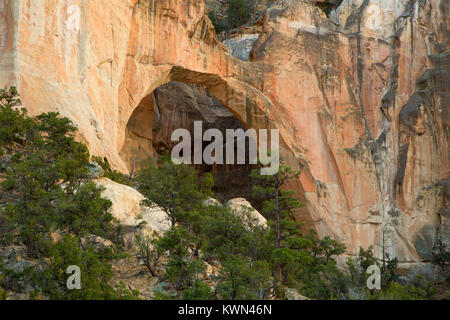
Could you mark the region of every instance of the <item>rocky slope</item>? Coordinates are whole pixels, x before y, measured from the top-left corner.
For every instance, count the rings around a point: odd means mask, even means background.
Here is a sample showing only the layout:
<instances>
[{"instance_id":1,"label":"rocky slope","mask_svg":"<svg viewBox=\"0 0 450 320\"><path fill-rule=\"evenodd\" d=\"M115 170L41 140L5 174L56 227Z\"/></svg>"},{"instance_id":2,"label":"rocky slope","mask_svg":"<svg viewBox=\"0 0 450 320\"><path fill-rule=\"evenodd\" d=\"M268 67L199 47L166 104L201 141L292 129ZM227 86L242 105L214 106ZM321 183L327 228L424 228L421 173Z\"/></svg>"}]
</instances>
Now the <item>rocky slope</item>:
<instances>
[{"instance_id":1,"label":"rocky slope","mask_svg":"<svg viewBox=\"0 0 450 320\"><path fill-rule=\"evenodd\" d=\"M321 236L330 235L347 244L349 254L373 244L379 255L383 235L390 234L389 251L402 262L410 265L429 260L433 241L439 234L449 243L448 200L448 122L450 57L448 24L449 2L445 0L346 0L328 16L311 1L278 0L273 3L262 19L236 36L253 35L243 48L248 51L248 61L231 50L218 40L210 21L206 16L204 0L159 0L63 1L0 0L0 85L18 85L24 105L32 112L58 111L74 120L92 153L106 158L112 166L124 172L130 170L127 146L127 126L136 109L153 115L152 91L172 80L201 86L222 103L246 128L280 128L282 154L291 166L304 169L300 178L289 185L308 206L298 211L298 218L313 225ZM134 125L144 132L152 128L151 117L142 116Z\"/></svg>"}]
</instances>

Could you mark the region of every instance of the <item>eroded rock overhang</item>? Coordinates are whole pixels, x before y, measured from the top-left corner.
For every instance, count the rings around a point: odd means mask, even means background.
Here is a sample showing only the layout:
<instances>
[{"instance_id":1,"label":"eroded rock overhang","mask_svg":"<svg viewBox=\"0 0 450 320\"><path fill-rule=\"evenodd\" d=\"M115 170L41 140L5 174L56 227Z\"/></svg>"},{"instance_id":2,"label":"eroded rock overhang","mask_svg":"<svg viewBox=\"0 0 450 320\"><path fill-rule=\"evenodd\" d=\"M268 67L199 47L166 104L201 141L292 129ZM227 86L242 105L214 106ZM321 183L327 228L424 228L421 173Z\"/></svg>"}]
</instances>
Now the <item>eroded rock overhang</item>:
<instances>
[{"instance_id":1,"label":"eroded rock overhang","mask_svg":"<svg viewBox=\"0 0 450 320\"><path fill-rule=\"evenodd\" d=\"M390 250L402 262L425 261L431 233L434 238L439 232L448 236L448 223L441 209L446 206L445 189L448 170L448 88L438 85L449 66L445 56L448 51L448 1L407 1L346 0L328 17L314 5L299 1L280 0L268 11L256 43L252 44L249 62L235 58L217 38L210 21L204 14L203 0L171 1L167 0L88 2L79 7L79 25L67 25L72 4L66 1L45 0L38 2L0 0L0 66L0 85L18 85L24 104L31 112L56 111L71 118L80 130L80 137L94 154L104 157L116 168L125 172L128 168L119 153L126 140L126 126L136 107L158 87L171 81L203 85L247 127L280 129L283 155L291 167L304 169L301 177L289 185L307 205L297 217L314 225L321 236L329 234L346 243L350 254L374 244L376 250L386 226L393 227L397 240ZM412 129L399 120L413 104ZM418 105L412 98L416 91L425 102Z\"/></svg>"}]
</instances>

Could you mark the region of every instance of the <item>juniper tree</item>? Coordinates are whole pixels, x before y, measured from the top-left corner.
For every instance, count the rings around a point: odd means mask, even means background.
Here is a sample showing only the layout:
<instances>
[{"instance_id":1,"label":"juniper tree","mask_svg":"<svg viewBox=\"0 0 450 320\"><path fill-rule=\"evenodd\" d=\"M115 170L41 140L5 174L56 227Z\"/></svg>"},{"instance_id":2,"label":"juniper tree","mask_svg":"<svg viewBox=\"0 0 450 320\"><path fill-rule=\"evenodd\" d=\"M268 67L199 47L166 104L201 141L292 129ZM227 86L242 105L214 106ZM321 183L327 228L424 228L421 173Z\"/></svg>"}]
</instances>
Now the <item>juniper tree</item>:
<instances>
[{"instance_id":1,"label":"juniper tree","mask_svg":"<svg viewBox=\"0 0 450 320\"><path fill-rule=\"evenodd\" d=\"M249 15L246 2L245 0L229 0L228 13L231 27L234 28L245 23L249 17Z\"/></svg>"},{"instance_id":2,"label":"juniper tree","mask_svg":"<svg viewBox=\"0 0 450 320\"><path fill-rule=\"evenodd\" d=\"M66 235L51 247L50 252L51 253L48 266L40 276L36 280L37 287L41 288L40 292L53 300L125 300L138 298L138 292L127 290L122 283L115 286L111 285L113 274L109 261L115 257L111 249L108 248L98 249L91 245L87 245L82 248L80 248L77 238L70 235ZM66 270L69 265L74 265L79 267L81 272L81 289L77 290L71 290L67 288L67 275ZM40 293L36 291L35 295Z\"/></svg>"},{"instance_id":3,"label":"juniper tree","mask_svg":"<svg viewBox=\"0 0 450 320\"><path fill-rule=\"evenodd\" d=\"M298 178L300 171L294 171L281 161L278 172L273 175L260 175L260 168L253 170L252 177L255 182L254 190L258 194L268 196L263 205L263 212L270 221L271 229L270 237L273 242L274 249L271 255L270 260L274 266L274 275L278 282L275 289L281 284L293 287L301 287L313 297L323 298L332 296L338 291L342 291L343 285L339 279L343 277L337 267L333 257L342 254L346 246L329 237L324 237L321 241L317 236L316 232L312 230L305 234L302 231L303 224L297 221L294 214L296 209L303 205L294 197L294 192L285 188L286 182L291 179Z\"/></svg>"},{"instance_id":4,"label":"juniper tree","mask_svg":"<svg viewBox=\"0 0 450 320\"><path fill-rule=\"evenodd\" d=\"M138 190L147 198L142 202L148 206L153 206L156 204L164 210L172 227L181 221L189 227L191 223L195 222L194 216L198 213L197 209L201 206L208 196L212 195L211 189L213 184L212 175L206 175L203 179L199 179L193 167L183 164L174 164L169 154L165 154L158 161L156 166L151 159L147 162L147 166L139 173L137 180Z\"/></svg>"},{"instance_id":5,"label":"juniper tree","mask_svg":"<svg viewBox=\"0 0 450 320\"><path fill-rule=\"evenodd\" d=\"M28 282L37 283L40 292L52 298L70 299L75 298L125 298L131 293L126 290L112 288L108 282L111 277L111 267L108 262L114 256L87 244L82 244L82 238L92 234L107 236L107 231L114 228L109 210L111 202L101 197L103 189L92 183L88 173L89 153L86 146L74 140L76 129L70 120L61 116L57 113L44 113L35 117L29 117L25 109L16 109L20 102L16 88L0 89L0 163L1 191L0 222L2 226L0 232L0 241L6 243L13 241L26 245L30 256L39 258L39 265L28 268L20 277ZM65 291L66 270L70 263L84 267L85 277L84 289L78 293ZM57 242L51 235L56 231L64 237ZM9 269L7 274L13 274Z\"/></svg>"},{"instance_id":6,"label":"juniper tree","mask_svg":"<svg viewBox=\"0 0 450 320\"><path fill-rule=\"evenodd\" d=\"M260 168L252 170L251 177L255 180L254 190L257 195L269 196L269 199L264 201L262 210L265 215L274 221L273 229L274 237L274 243L275 249L274 254L276 262L276 274L279 280L282 281L283 264L287 263L286 256L291 254L289 242L293 242L294 238L300 236L299 225L295 220L293 211L301 206L300 202L293 197L293 191L283 189L283 187L288 180L297 177L301 172L291 170L291 168L280 162L279 171L272 175L260 175Z\"/></svg>"},{"instance_id":7,"label":"juniper tree","mask_svg":"<svg viewBox=\"0 0 450 320\"><path fill-rule=\"evenodd\" d=\"M190 245L193 241L193 236L182 227L176 226L169 230L159 239L157 244L160 250L167 253L168 251L168 258L166 266L165 278L175 286L178 290L184 290L193 286L196 285L199 280L199 275L203 274L205 270L205 265L203 261L192 257Z\"/></svg>"},{"instance_id":8,"label":"juniper tree","mask_svg":"<svg viewBox=\"0 0 450 320\"><path fill-rule=\"evenodd\" d=\"M450 253L446 245L440 236L436 238L436 239L432 249L432 263L438 266L442 272L444 274L445 274L447 269L450 262Z\"/></svg>"},{"instance_id":9,"label":"juniper tree","mask_svg":"<svg viewBox=\"0 0 450 320\"><path fill-rule=\"evenodd\" d=\"M159 242L158 239L154 239L147 235L136 235L137 258L142 260L147 269L153 277L157 276L156 270L160 262L160 259L163 253L163 248L159 246Z\"/></svg>"}]
</instances>

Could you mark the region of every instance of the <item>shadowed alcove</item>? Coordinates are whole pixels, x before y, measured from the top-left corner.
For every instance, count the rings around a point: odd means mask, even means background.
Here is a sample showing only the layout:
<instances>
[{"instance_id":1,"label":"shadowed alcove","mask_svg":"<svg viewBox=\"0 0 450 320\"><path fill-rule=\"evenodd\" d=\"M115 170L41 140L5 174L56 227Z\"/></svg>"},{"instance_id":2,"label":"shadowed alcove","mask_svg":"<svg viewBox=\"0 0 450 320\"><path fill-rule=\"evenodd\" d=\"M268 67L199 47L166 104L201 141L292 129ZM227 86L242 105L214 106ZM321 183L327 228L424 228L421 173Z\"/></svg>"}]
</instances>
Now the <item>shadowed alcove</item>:
<instances>
[{"instance_id":1,"label":"shadowed alcove","mask_svg":"<svg viewBox=\"0 0 450 320\"><path fill-rule=\"evenodd\" d=\"M126 126L126 139L121 152L122 158L126 163L130 171L134 172L142 166L143 162L151 158L155 160L167 152L171 152L172 148L179 142L171 140L172 132L177 129L186 129L191 132L193 150L194 146L194 121L202 121L202 132L210 129L217 129L221 131L224 138L224 154L225 156L226 129L239 129L246 130L246 126L202 85L191 85L176 81L172 81L157 88L150 94L144 97L132 114ZM227 200L238 197L242 197L254 202L249 176L253 166L249 164L242 165L232 164L214 165L200 164L194 167L200 175L210 172L213 176L215 184L214 191L217 197L223 200ZM248 159L248 140L246 146L246 159ZM211 142L203 142L204 149Z\"/></svg>"}]
</instances>

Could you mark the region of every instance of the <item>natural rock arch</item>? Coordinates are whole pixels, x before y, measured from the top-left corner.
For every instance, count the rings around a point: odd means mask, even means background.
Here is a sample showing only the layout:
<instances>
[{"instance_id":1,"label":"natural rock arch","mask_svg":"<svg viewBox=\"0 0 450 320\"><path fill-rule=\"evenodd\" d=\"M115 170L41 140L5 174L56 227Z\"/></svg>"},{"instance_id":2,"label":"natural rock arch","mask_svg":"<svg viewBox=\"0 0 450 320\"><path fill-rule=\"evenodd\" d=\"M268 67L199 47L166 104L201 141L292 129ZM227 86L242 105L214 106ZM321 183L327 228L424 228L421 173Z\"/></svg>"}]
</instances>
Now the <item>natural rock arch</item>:
<instances>
[{"instance_id":1,"label":"natural rock arch","mask_svg":"<svg viewBox=\"0 0 450 320\"><path fill-rule=\"evenodd\" d=\"M345 0L329 21L320 10L306 1L275 1L257 31L259 35L249 63L233 58L218 40L206 15L203 0L109 0L107 11L102 1L84 1L80 6L81 24L75 29L65 29L70 2L62 0L35 1L6 1L0 20L0 86L18 86L24 106L33 114L55 110L70 118L79 129L79 137L94 155L107 158L113 168L124 172L128 170L119 154L125 140L126 126L139 104L157 87L172 80L202 83L244 123L253 128L274 126L279 128L289 166L298 167L301 158L306 163L302 176L291 189L295 189L300 197L306 196L307 210L305 216L313 219L320 236L331 235L347 244L348 251L354 253L379 241L383 224L393 222L400 238L394 252L400 261L411 264L422 260L414 244L416 236L427 239L426 225L438 226L448 239L448 219L437 214L447 203L444 190L448 179L448 118L446 114L449 40L446 20L447 0L411 1ZM427 120L428 124L420 134L402 123L402 109L409 110L415 92L431 103L417 121ZM381 19L370 19L368 12L377 14Z\"/></svg>"},{"instance_id":2,"label":"natural rock arch","mask_svg":"<svg viewBox=\"0 0 450 320\"><path fill-rule=\"evenodd\" d=\"M129 116L125 128L126 134L124 142L120 150L120 155L130 171L135 171L142 161L154 156L154 151L152 147L153 139L152 125L154 109L156 104L154 94L155 90L174 81L190 85L202 86L222 104L246 128L256 129L257 133L259 129L278 129L278 123L269 117L269 113L272 107L272 103L259 91L248 84L234 79L224 79L220 75L197 72L177 66L171 69L169 73L152 83ZM298 169L302 166L284 140L283 133L280 131L280 155L293 169ZM306 202L300 180L290 181L290 186L295 190L299 198ZM308 213L305 208L298 210L298 217L303 221L312 222ZM132 130L133 138L129 137Z\"/></svg>"},{"instance_id":3,"label":"natural rock arch","mask_svg":"<svg viewBox=\"0 0 450 320\"><path fill-rule=\"evenodd\" d=\"M266 95L266 88L268 84L279 86L272 78L273 66L262 61L244 62L230 55L227 48L218 40L210 20L203 15L203 1L151 1L135 3L130 31L127 58L119 90L119 103L120 107L119 124L116 133L116 150L120 151L126 140L126 127L131 116L141 102L145 102L155 89L171 81L177 81L189 84L200 84L204 86L247 127L257 129L263 128L267 129L278 128L280 132L280 154L289 166L295 169L304 168L301 178L290 182L288 188L295 190L298 198L308 205L297 212L298 219L305 222L310 226L319 219L310 213L311 203L305 198L305 185L310 195L315 188L315 180L303 156L295 134L297 130L295 122L284 105L279 103L276 96ZM124 162L117 155L118 167L127 170ZM330 233L325 225L323 233Z\"/></svg>"},{"instance_id":4,"label":"natural rock arch","mask_svg":"<svg viewBox=\"0 0 450 320\"><path fill-rule=\"evenodd\" d=\"M134 108L130 109L127 115L123 118L127 120L121 125L125 128L131 129L135 126L143 140L151 137L151 128L143 128L134 122L139 118L144 117L149 119L149 121L153 119L154 105L154 101L153 92L159 87L172 81L180 82L191 85L201 85L206 89L215 97L247 128L251 128L256 130L263 129L280 129L275 119L270 118L269 113L273 104L262 93L246 83L238 81L234 79L223 79L220 75L214 74L207 74L190 70L178 66L172 68L170 72L151 84ZM288 163L296 168L300 168L301 164L295 160L294 154L286 142L282 131L280 130L280 154ZM121 147L122 158L125 156L126 140L125 140Z\"/></svg>"}]
</instances>

